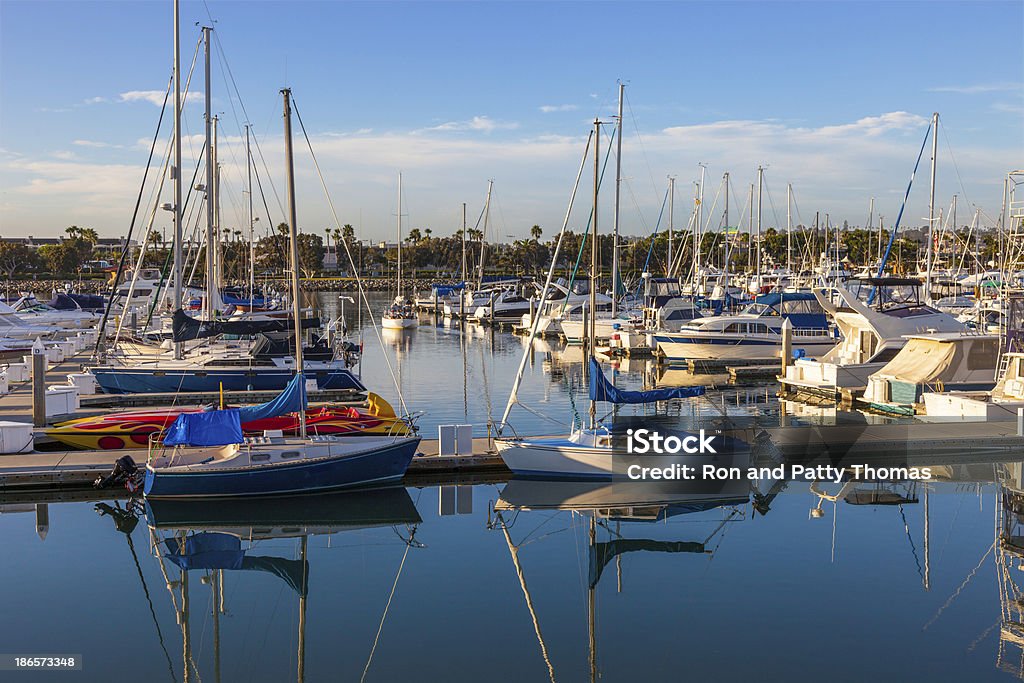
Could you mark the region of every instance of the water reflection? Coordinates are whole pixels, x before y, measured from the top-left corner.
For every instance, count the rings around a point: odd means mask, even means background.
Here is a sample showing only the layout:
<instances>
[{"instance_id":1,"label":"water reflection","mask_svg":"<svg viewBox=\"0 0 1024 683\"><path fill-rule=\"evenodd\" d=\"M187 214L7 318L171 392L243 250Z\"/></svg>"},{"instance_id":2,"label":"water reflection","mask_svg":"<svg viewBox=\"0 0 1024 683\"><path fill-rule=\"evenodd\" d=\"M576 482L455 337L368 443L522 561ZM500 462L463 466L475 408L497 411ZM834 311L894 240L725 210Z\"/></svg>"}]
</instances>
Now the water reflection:
<instances>
[{"instance_id":1,"label":"water reflection","mask_svg":"<svg viewBox=\"0 0 1024 683\"><path fill-rule=\"evenodd\" d=\"M139 520L140 501L132 501L126 506L98 503L97 511L112 518L116 529L126 537L149 608L171 680L198 681L208 674L195 650L202 651L203 632L199 636L199 648L194 644L196 623L212 630L212 680L222 681L222 656L232 657L237 664L237 652L221 652L221 617L228 613L227 594L249 592L247 572L271 575L295 600L298 615L295 641L295 679L301 683L306 680L307 602L316 599L317 590L331 592L332 576L317 573L316 563L308 559L310 538L379 527L394 527L396 538L405 545L406 556L410 549L423 547L416 539L417 529L422 520L405 488L396 488L286 498L203 501L149 501L145 507L151 554L156 560L180 629L181 661L176 667L152 602L153 598L135 552L132 534ZM260 552L263 547L283 540L296 544L291 555ZM210 593L199 596L199 606L194 605L195 580ZM403 554L387 605L392 598L407 557ZM372 649L363 674L370 670L373 660ZM387 614L386 608L377 635L381 634Z\"/></svg>"}]
</instances>

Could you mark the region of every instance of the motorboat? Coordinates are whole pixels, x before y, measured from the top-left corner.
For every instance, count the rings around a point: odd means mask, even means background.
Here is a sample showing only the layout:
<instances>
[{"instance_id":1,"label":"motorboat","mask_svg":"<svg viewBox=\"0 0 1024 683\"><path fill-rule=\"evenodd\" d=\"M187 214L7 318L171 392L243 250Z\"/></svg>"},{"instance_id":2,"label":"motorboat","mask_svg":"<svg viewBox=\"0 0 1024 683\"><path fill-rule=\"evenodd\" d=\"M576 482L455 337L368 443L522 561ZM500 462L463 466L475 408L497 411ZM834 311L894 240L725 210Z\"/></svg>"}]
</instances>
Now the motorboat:
<instances>
[{"instance_id":1,"label":"motorboat","mask_svg":"<svg viewBox=\"0 0 1024 683\"><path fill-rule=\"evenodd\" d=\"M779 358L782 348L782 324L788 320L792 327L791 340L792 348L803 356L814 358L821 357L836 345L839 336L829 323L826 313L812 292L777 292L761 296L738 314L706 317L683 324L678 333L656 332L651 335L658 352L667 362L681 362L692 359L744 360L774 360Z\"/></svg>"}]
</instances>

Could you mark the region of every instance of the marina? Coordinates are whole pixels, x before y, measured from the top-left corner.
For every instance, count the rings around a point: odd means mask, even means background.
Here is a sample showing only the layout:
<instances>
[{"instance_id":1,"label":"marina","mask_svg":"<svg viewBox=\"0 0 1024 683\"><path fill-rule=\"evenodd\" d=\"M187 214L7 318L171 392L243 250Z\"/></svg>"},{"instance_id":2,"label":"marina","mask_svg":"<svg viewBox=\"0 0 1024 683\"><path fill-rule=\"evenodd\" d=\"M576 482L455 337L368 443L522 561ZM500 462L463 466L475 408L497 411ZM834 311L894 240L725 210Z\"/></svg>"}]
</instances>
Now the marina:
<instances>
[{"instance_id":1,"label":"marina","mask_svg":"<svg viewBox=\"0 0 1024 683\"><path fill-rule=\"evenodd\" d=\"M595 3L201 2L191 1L45 3L0 2L0 579L0 681L549 681L1024 681L1024 56L1021 2L906 3Z\"/></svg>"}]
</instances>

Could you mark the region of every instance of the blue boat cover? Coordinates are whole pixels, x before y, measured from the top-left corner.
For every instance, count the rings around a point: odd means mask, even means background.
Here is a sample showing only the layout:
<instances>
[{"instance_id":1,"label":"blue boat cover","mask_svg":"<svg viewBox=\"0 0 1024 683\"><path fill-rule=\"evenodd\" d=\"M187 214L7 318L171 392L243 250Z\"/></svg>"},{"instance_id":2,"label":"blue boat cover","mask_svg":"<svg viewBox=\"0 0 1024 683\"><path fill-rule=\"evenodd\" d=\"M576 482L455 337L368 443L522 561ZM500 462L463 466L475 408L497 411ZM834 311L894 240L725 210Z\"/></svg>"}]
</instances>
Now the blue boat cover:
<instances>
[{"instance_id":1,"label":"blue boat cover","mask_svg":"<svg viewBox=\"0 0 1024 683\"><path fill-rule=\"evenodd\" d=\"M436 293L437 296L448 296L454 293L454 292L464 290L466 283L464 282L452 285L436 284L432 284L432 293Z\"/></svg>"},{"instance_id":2,"label":"blue boat cover","mask_svg":"<svg viewBox=\"0 0 1024 683\"><path fill-rule=\"evenodd\" d=\"M167 431L163 440L164 445L207 446L218 446L244 442L240 417L238 408L194 413L181 413Z\"/></svg>"},{"instance_id":3,"label":"blue boat cover","mask_svg":"<svg viewBox=\"0 0 1024 683\"><path fill-rule=\"evenodd\" d=\"M177 566L186 571L215 569L264 571L275 575L282 579L300 596L305 596L308 591L308 562L301 560L291 560L284 558L247 555L247 551L242 549L240 539L236 536L220 532L201 532L187 537L183 546L178 538L169 538L164 540L166 558Z\"/></svg>"},{"instance_id":4,"label":"blue boat cover","mask_svg":"<svg viewBox=\"0 0 1024 683\"><path fill-rule=\"evenodd\" d=\"M633 404L646 403L699 396L705 394L705 386L668 388L642 391L629 391L618 389L607 380L597 360L591 357L589 363L590 372L589 385L589 396L591 400L608 402L618 404Z\"/></svg>"},{"instance_id":5,"label":"blue boat cover","mask_svg":"<svg viewBox=\"0 0 1024 683\"><path fill-rule=\"evenodd\" d=\"M254 406L239 408L238 413L242 424L253 421L306 410L307 404L307 397L304 374L297 374L274 400Z\"/></svg>"}]
</instances>

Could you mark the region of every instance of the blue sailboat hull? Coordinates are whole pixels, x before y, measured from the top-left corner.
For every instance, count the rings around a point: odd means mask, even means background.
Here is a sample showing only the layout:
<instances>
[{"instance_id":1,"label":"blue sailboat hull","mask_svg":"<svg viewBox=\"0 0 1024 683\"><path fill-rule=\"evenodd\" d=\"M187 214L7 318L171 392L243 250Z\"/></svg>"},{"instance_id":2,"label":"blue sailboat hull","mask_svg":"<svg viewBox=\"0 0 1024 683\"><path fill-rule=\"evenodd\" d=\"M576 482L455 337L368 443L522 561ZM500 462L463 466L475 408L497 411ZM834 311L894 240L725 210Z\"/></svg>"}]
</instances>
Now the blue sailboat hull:
<instances>
[{"instance_id":1,"label":"blue sailboat hull","mask_svg":"<svg viewBox=\"0 0 1024 683\"><path fill-rule=\"evenodd\" d=\"M387 447L358 454L344 455L283 464L261 465L215 471L194 468L189 470L165 471L147 465L144 492L148 498L217 498L243 496L278 495L338 489L379 484L398 481L404 476L420 442L419 438L402 439Z\"/></svg>"},{"instance_id":2,"label":"blue sailboat hull","mask_svg":"<svg viewBox=\"0 0 1024 683\"><path fill-rule=\"evenodd\" d=\"M288 368L266 367L203 369L101 368L91 369L98 385L104 393L115 394L194 392L215 392L221 389L228 391L282 391L294 376L294 371ZM361 392L367 389L352 372L346 369L308 369L304 371L305 378L317 380L317 388L323 390L351 390Z\"/></svg>"}]
</instances>

